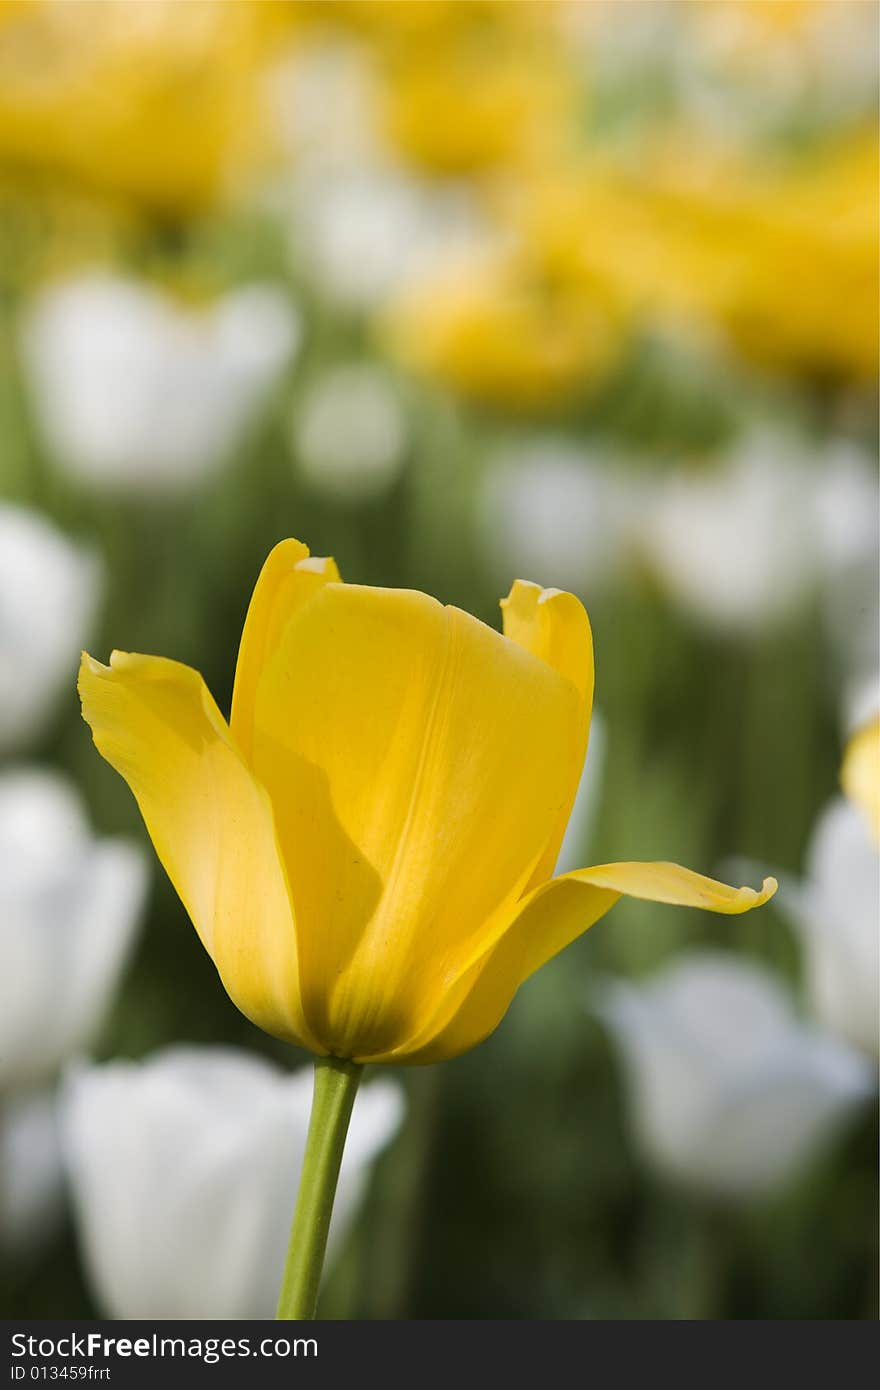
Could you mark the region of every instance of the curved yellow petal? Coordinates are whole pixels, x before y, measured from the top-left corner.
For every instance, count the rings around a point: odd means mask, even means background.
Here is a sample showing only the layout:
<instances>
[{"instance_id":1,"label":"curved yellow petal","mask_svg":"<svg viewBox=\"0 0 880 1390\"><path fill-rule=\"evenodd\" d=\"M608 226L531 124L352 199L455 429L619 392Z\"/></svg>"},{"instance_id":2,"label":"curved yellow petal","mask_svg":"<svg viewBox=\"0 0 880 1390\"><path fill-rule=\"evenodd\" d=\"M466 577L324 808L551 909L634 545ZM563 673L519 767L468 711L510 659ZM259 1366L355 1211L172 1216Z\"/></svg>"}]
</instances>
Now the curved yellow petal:
<instances>
[{"instance_id":1,"label":"curved yellow petal","mask_svg":"<svg viewBox=\"0 0 880 1390\"><path fill-rule=\"evenodd\" d=\"M300 973L305 1014L329 1051L348 1057L388 1051L413 1035L436 1009L449 979L460 974L462 960L482 951L508 918L534 871L569 795L571 766L579 745L582 701L571 683L534 655L471 617L418 593L329 583L291 618L265 667L257 689L252 765L271 795L299 927Z\"/></svg>"},{"instance_id":2,"label":"curved yellow petal","mask_svg":"<svg viewBox=\"0 0 880 1390\"><path fill-rule=\"evenodd\" d=\"M739 914L764 904L776 891L776 879L766 878L759 892L748 887L734 888L669 862L609 864L572 872L539 888L525 900L495 947L474 963L449 990L440 1010L421 1036L383 1061L426 1063L451 1057L474 1046L494 1030L503 1017L519 985L558 952L587 930L624 895L656 902L704 909L725 914Z\"/></svg>"},{"instance_id":3,"label":"curved yellow petal","mask_svg":"<svg viewBox=\"0 0 880 1390\"><path fill-rule=\"evenodd\" d=\"M638 899L678 906L693 907L727 915L738 915L762 905L773 896L777 888L777 881L771 877L765 879L760 890L745 886L736 888L671 862L657 861L653 862L621 862L572 871L553 882L557 884L568 881L610 891ZM538 964L549 958L546 954Z\"/></svg>"},{"instance_id":4,"label":"curved yellow petal","mask_svg":"<svg viewBox=\"0 0 880 1390\"><path fill-rule=\"evenodd\" d=\"M530 581L516 580L507 597L501 601L504 634L549 665L576 687L585 706L588 719L592 703L594 682L594 665L592 636L588 616L580 600L570 592L541 586Z\"/></svg>"},{"instance_id":5,"label":"curved yellow petal","mask_svg":"<svg viewBox=\"0 0 880 1390\"><path fill-rule=\"evenodd\" d=\"M880 715L858 730L852 737L847 746L841 771L841 783L846 796L862 810L868 821L875 839L880 843Z\"/></svg>"},{"instance_id":6,"label":"curved yellow petal","mask_svg":"<svg viewBox=\"0 0 880 1390\"><path fill-rule=\"evenodd\" d=\"M108 667L83 654L79 682L83 712L99 751L127 782L135 796L159 858L183 902L233 1001L254 1023L275 1035L323 1052L305 1022L300 1002L296 940L291 905L276 842L270 801L247 768L200 674L185 665L161 658L114 652Z\"/></svg>"},{"instance_id":7,"label":"curved yellow petal","mask_svg":"<svg viewBox=\"0 0 880 1390\"><path fill-rule=\"evenodd\" d=\"M575 687L581 702L580 737L571 762L568 790L561 812L548 837L547 845L527 886L533 888L547 881L553 873L570 816L587 751L594 689L594 660L592 634L588 616L579 599L567 591L547 589L528 581L516 580L507 598L501 601L504 634L550 666Z\"/></svg>"},{"instance_id":8,"label":"curved yellow petal","mask_svg":"<svg viewBox=\"0 0 880 1390\"><path fill-rule=\"evenodd\" d=\"M262 568L251 599L241 637L235 676L230 722L232 734L245 757L249 757L252 744L253 716L257 685L264 665L292 614L327 582L341 582L334 559L311 557L307 546L294 538L278 542L269 555Z\"/></svg>"}]
</instances>

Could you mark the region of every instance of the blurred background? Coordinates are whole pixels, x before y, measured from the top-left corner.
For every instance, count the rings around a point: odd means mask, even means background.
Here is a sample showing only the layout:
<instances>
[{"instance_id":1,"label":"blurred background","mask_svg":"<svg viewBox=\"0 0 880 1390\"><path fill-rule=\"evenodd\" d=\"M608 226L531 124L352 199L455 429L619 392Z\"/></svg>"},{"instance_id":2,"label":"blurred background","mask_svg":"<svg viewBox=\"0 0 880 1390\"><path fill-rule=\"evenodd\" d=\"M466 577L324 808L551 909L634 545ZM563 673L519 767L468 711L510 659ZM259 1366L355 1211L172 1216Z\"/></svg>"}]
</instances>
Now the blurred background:
<instances>
[{"instance_id":1,"label":"blurred background","mask_svg":"<svg viewBox=\"0 0 880 1390\"><path fill-rule=\"evenodd\" d=\"M0 1298L7 1318L271 1313L272 1294L230 1288L193 1303L210 1267L256 1268L297 1174L288 1119L308 1098L286 1073L306 1062L237 1015L151 851L130 793L94 750L74 693L79 649L155 652L196 666L227 711L241 622L262 560L277 539L297 535L354 581L422 588L498 626L498 601L516 576L573 589L590 609L597 651L597 725L562 865L665 858L742 883L778 873L777 900L744 919L625 902L524 987L496 1035L469 1056L399 1076L367 1113L352 1162L364 1164L328 1271L324 1315L361 1318L862 1319L876 1317L877 834L863 806L840 790L843 750L877 710L878 8L871 0L261 3L2 0L0 23ZM243 1204L257 1142L281 1172Z\"/></svg>"}]
</instances>

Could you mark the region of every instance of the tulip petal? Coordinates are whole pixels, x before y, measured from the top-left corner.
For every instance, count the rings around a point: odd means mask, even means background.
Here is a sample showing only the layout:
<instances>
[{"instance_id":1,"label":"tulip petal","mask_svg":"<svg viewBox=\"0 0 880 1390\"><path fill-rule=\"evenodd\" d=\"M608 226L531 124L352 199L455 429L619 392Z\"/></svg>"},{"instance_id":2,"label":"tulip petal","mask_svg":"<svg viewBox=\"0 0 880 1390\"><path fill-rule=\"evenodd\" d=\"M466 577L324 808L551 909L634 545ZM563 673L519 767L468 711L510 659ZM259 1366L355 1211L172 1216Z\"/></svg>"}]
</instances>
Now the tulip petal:
<instances>
[{"instance_id":1,"label":"tulip petal","mask_svg":"<svg viewBox=\"0 0 880 1390\"><path fill-rule=\"evenodd\" d=\"M327 582L341 582L338 570L332 558L311 557L307 546L296 539L286 539L275 545L264 563L252 596L240 641L231 708L230 730L245 758L249 757L252 746L254 709L257 685L264 665L293 613Z\"/></svg>"},{"instance_id":2,"label":"tulip petal","mask_svg":"<svg viewBox=\"0 0 880 1390\"><path fill-rule=\"evenodd\" d=\"M523 903L495 947L473 963L449 991L440 1010L422 1036L386 1060L411 1063L426 1063L451 1057L476 1045L497 1027L521 983L602 917L623 896L680 906L695 907L724 914L739 914L764 904L776 892L776 879L766 877L760 892L748 887L734 888L669 862L609 864L568 873L535 890Z\"/></svg>"},{"instance_id":3,"label":"tulip petal","mask_svg":"<svg viewBox=\"0 0 880 1390\"><path fill-rule=\"evenodd\" d=\"M579 784L588 744L594 686L594 664L592 634L587 612L574 594L556 589L545 589L529 581L516 580L506 600L501 601L504 634L548 664L576 687L581 703L580 739L572 760L568 792L560 815L550 834L545 852L535 869L528 887L533 888L547 881L554 871Z\"/></svg>"},{"instance_id":4,"label":"tulip petal","mask_svg":"<svg viewBox=\"0 0 880 1390\"><path fill-rule=\"evenodd\" d=\"M594 669L592 637L588 616L579 599L569 592L551 588L545 589L530 581L516 580L507 598L501 601L504 635L517 643L551 666L576 687L585 705L588 720L593 695Z\"/></svg>"},{"instance_id":5,"label":"tulip petal","mask_svg":"<svg viewBox=\"0 0 880 1390\"><path fill-rule=\"evenodd\" d=\"M161 658L114 652L107 667L84 654L78 682L84 714L99 752L124 777L135 796L156 851L234 1002L253 1022L273 1034L323 1052L307 1028L300 1005L296 941L291 905L275 837L272 809L267 796L247 768L200 674L185 665Z\"/></svg>"},{"instance_id":6,"label":"tulip petal","mask_svg":"<svg viewBox=\"0 0 880 1390\"><path fill-rule=\"evenodd\" d=\"M579 746L582 701L574 686L546 663L476 620L419 593L329 583L292 617L261 677L256 700L253 768L271 795L298 922L303 1003L312 1027L330 1050L344 1056L389 1050L411 1036L436 1008L447 978L459 975L461 958L481 951L525 890L570 793L571 767Z\"/></svg>"}]
</instances>

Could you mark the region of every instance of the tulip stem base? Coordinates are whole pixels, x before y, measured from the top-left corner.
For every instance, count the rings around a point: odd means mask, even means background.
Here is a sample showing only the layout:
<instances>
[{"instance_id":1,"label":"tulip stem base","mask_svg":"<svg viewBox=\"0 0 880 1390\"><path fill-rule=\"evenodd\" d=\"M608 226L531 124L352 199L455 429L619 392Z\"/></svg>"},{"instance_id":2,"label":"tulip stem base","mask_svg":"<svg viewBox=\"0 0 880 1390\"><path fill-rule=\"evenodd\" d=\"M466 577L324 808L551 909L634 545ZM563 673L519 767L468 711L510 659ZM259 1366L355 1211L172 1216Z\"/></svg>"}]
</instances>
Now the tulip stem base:
<instances>
[{"instance_id":1,"label":"tulip stem base","mask_svg":"<svg viewBox=\"0 0 880 1390\"><path fill-rule=\"evenodd\" d=\"M363 1067L354 1063L328 1057L316 1059L312 1108L286 1263L278 1303L277 1318L283 1320L311 1319L315 1317L328 1234L342 1157L352 1111Z\"/></svg>"}]
</instances>

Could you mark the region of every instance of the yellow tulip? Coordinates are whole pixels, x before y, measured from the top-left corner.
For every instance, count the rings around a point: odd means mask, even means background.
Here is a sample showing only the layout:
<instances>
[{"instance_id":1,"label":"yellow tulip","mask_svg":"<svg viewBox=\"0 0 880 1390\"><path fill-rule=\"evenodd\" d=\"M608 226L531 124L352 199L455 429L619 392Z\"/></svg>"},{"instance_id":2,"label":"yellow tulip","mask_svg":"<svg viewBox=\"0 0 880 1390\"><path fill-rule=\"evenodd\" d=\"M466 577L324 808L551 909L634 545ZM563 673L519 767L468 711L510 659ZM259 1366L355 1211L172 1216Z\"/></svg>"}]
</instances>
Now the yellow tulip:
<instances>
[{"instance_id":1,"label":"yellow tulip","mask_svg":"<svg viewBox=\"0 0 880 1390\"><path fill-rule=\"evenodd\" d=\"M602 294L585 294L575 289L560 293L525 266L503 256L478 258L442 269L406 288L385 314L380 331L387 348L411 369L439 379L454 390L479 402L521 413L537 413L562 406L607 378L621 357L625 338L621 316Z\"/></svg>"},{"instance_id":2,"label":"yellow tulip","mask_svg":"<svg viewBox=\"0 0 880 1390\"><path fill-rule=\"evenodd\" d=\"M513 159L539 158L546 148L555 148L571 121L575 94L564 64L535 47L506 49L495 40L490 64L486 60L485 40L470 49L462 45L437 44L414 53L408 48L392 72L383 94L387 128L391 142L413 164L439 174L477 174Z\"/></svg>"},{"instance_id":3,"label":"yellow tulip","mask_svg":"<svg viewBox=\"0 0 880 1390\"><path fill-rule=\"evenodd\" d=\"M867 819L876 840L880 843L880 715L857 730L850 740L845 751L840 781L847 797L861 809Z\"/></svg>"},{"instance_id":4,"label":"yellow tulip","mask_svg":"<svg viewBox=\"0 0 880 1390\"><path fill-rule=\"evenodd\" d=\"M593 687L592 642L587 614L574 595L517 580L503 604L503 636L467 614L418 592L342 584L333 560L312 558L300 542L288 539L271 551L253 595L243 632L228 725L196 670L159 657L114 652L107 667L84 654L79 678L83 710L99 751L130 785L158 853L233 1001L257 1026L317 1053L359 1062L427 1063L457 1055L481 1041L501 1020L519 984L602 916L623 895L733 914L765 903L777 885L735 889L670 863L616 863L551 877L586 752Z\"/></svg>"},{"instance_id":5,"label":"yellow tulip","mask_svg":"<svg viewBox=\"0 0 880 1390\"><path fill-rule=\"evenodd\" d=\"M634 328L655 319L721 325L745 356L773 366L872 381L878 366L878 334L875 308L878 294L878 149L875 129L831 143L820 158L783 169L750 167L707 144L675 143L671 148L658 145L638 168L599 158L555 171L544 169L512 189L500 214L508 220L525 255L557 288L559 298L590 295L619 306L621 321Z\"/></svg>"},{"instance_id":6,"label":"yellow tulip","mask_svg":"<svg viewBox=\"0 0 880 1390\"><path fill-rule=\"evenodd\" d=\"M217 204L269 164L273 149L272 122L264 94L265 74L285 22L286 7L267 5L232 5L203 0L183 5L170 0L82 0L76 5L60 0L25 1L0 7L0 167L24 171L30 178L107 194L165 215L192 215Z\"/></svg>"}]
</instances>

